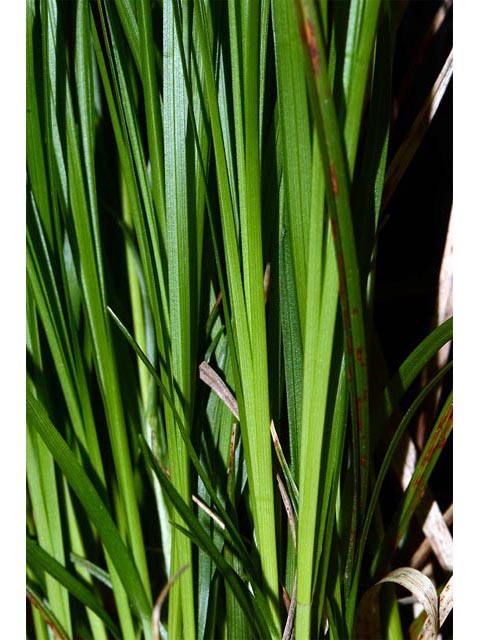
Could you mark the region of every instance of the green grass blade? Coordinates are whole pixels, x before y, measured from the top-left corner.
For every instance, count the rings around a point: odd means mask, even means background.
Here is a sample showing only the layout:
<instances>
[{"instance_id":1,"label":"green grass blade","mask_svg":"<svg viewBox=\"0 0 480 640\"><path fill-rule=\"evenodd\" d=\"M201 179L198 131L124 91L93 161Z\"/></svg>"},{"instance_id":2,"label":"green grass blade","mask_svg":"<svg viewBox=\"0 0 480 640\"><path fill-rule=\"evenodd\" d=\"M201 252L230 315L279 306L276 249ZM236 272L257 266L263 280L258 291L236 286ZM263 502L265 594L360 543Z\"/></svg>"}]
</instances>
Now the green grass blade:
<instances>
[{"instance_id":1,"label":"green grass blade","mask_svg":"<svg viewBox=\"0 0 480 640\"><path fill-rule=\"evenodd\" d=\"M317 618L319 622L323 620L326 599L325 597L329 573L337 574L337 604L343 611L343 601L338 597L342 580L343 559L336 543L335 521L338 495L340 486L341 468L338 462L343 456L347 432L348 400L348 390L344 361L340 370L330 437L328 448L328 457L326 465L324 486L321 502L321 511L318 524L319 538L323 540L323 545L318 550L318 568L315 573L319 576L316 590L318 594L317 609Z\"/></svg>"},{"instance_id":2,"label":"green grass blade","mask_svg":"<svg viewBox=\"0 0 480 640\"><path fill-rule=\"evenodd\" d=\"M263 131L265 108L265 88L267 71L266 64L268 45L268 33L270 18L270 2L262 2L260 9L260 33L259 38L260 42L259 63L259 99L258 103L259 139L259 157L262 158L263 144Z\"/></svg>"},{"instance_id":3,"label":"green grass blade","mask_svg":"<svg viewBox=\"0 0 480 640\"><path fill-rule=\"evenodd\" d=\"M163 157L164 134L159 96L159 90L154 57L155 45L152 32L152 19L150 3L145 0L138 3L138 14L140 34L139 40L140 44L142 79L144 89L146 118L149 146L149 155L151 164L153 201L156 209L162 231L163 242L165 242L165 231L164 226L165 212L164 208L165 202L165 194L164 190L165 176Z\"/></svg>"},{"instance_id":4,"label":"green grass blade","mask_svg":"<svg viewBox=\"0 0 480 640\"><path fill-rule=\"evenodd\" d=\"M259 231L260 218L258 208L259 188L258 161L258 113L248 115L249 130L245 132L247 145L256 159L246 177L252 209L247 212L242 236L245 240L244 251L252 252L257 261L255 265L243 265L247 270L242 281L233 208L225 155L214 76L204 24L205 16L201 13L198 33L205 74L205 89L211 125L215 157L228 282L232 306L235 310L234 331L244 405L240 402L247 466L255 498L252 507L258 544L267 586L271 597L272 614L278 617L277 602L278 578L276 557L271 450L268 431L269 422L267 362L266 353L262 247ZM255 39L251 44L256 52ZM255 77L250 82L256 84ZM255 18L249 17L253 24Z\"/></svg>"},{"instance_id":5,"label":"green grass blade","mask_svg":"<svg viewBox=\"0 0 480 640\"><path fill-rule=\"evenodd\" d=\"M131 556L103 502L80 464L61 436L52 424L45 410L39 402L31 393L27 393L27 422L39 435L50 451L82 505L88 517L95 526L104 545L120 577L131 602L142 623L146 637L151 637L150 616L151 606L140 577Z\"/></svg>"},{"instance_id":6,"label":"green grass blade","mask_svg":"<svg viewBox=\"0 0 480 640\"><path fill-rule=\"evenodd\" d=\"M27 273L46 335L75 434L79 442L89 453L90 459L100 479L104 483L103 465L87 387L86 377L82 370L82 358L73 356L53 268L43 235L40 222L33 206L32 216L27 219ZM120 613L122 628L129 635L132 629L131 615L126 604L126 598L122 588L117 588L114 593ZM118 586L118 577L114 576L112 567L112 578ZM72 337L75 341L75 332Z\"/></svg>"},{"instance_id":7,"label":"green grass blade","mask_svg":"<svg viewBox=\"0 0 480 640\"><path fill-rule=\"evenodd\" d=\"M104 273L96 193L97 193L95 174L95 117L93 67L93 55L89 27L89 4L81 2L77 6L76 18L75 83L78 94L78 104L80 124L80 134L82 147L89 207L92 213L91 220L92 235L95 248L95 256L97 263L97 269L99 274ZM101 296L105 307L106 301L105 288L103 278L100 278Z\"/></svg>"},{"instance_id":8,"label":"green grass blade","mask_svg":"<svg viewBox=\"0 0 480 640\"><path fill-rule=\"evenodd\" d=\"M346 71L351 78L347 100L348 106L346 116L344 135L346 157L348 158L350 179L352 179L359 138L360 128L363 113L362 109L374 46L377 33L377 23L381 5L381 0L367 0L363 2L351 3L351 7L359 6L361 15L361 23L358 34L354 41L355 45L353 55L354 63L350 72Z\"/></svg>"},{"instance_id":9,"label":"green grass blade","mask_svg":"<svg viewBox=\"0 0 480 640\"><path fill-rule=\"evenodd\" d=\"M88 607L93 611L104 621L114 638L120 638L120 632L109 616L106 612L103 606L86 585L75 577L51 556L32 540L27 537L27 563L34 568L37 573L40 571L46 571L57 580L76 598L83 604Z\"/></svg>"},{"instance_id":10,"label":"green grass blade","mask_svg":"<svg viewBox=\"0 0 480 640\"><path fill-rule=\"evenodd\" d=\"M441 347L452 339L453 333L453 318L450 318L436 328L413 350L399 368L397 373L391 379L381 395L380 394L378 404L374 411L374 423L376 426L375 436L378 437L381 432L386 421L392 413L394 407L398 402L426 365L438 351Z\"/></svg>"},{"instance_id":11,"label":"green grass blade","mask_svg":"<svg viewBox=\"0 0 480 640\"><path fill-rule=\"evenodd\" d=\"M193 412L194 371L192 365L195 343L192 307L196 307L194 266L191 248L193 244L195 228L195 219L189 204L193 196L188 187L190 178L191 158L187 151L188 102L185 93L178 39L186 34L176 34L172 2L167 2L164 7L164 83L163 87L164 107L165 192L166 204L169 308L170 326L176 329L171 333L172 371L175 389L175 406L182 419L183 424L190 428ZM185 501L189 501L191 493L188 457L182 441L179 437L173 421L168 421L167 426L168 445L172 455L172 480ZM183 632L187 638L194 638L196 631L194 608L193 575L190 569L179 583L172 585L170 598L181 597ZM172 572L184 565L192 566L192 552L189 540L176 534L177 556L172 558ZM171 608L169 618L169 630L175 637L181 633L176 610Z\"/></svg>"},{"instance_id":12,"label":"green grass blade","mask_svg":"<svg viewBox=\"0 0 480 640\"><path fill-rule=\"evenodd\" d=\"M326 184L326 190L332 224L332 233L337 257L340 297L345 338L345 349L347 360L347 376L350 387L354 452L353 458L355 482L359 479L359 486L355 489L353 507L352 530L355 534L357 508L362 513L365 507L368 483L369 447L369 412L366 343L363 308L363 299L358 269L357 250L354 236L350 204L349 165L354 165L355 147L348 148L345 156L329 82L324 44L314 4L303 0L297 3L299 23L302 34L307 63L309 70L308 75L313 113L318 129L320 152ZM308 564L299 573L298 589L299 611L297 618L297 632L301 635L307 633L310 626L312 577L312 565ZM301 517L299 528L299 555L312 558L313 541ZM311 239L315 236L315 228L319 226L320 213L314 212L310 227ZM312 286L311 294L317 305L320 298L320 286L317 276L317 284ZM308 407L304 405L303 425L308 428ZM311 379L306 361L304 379L304 397L306 380ZM359 87L356 100L363 102L362 91ZM358 135L358 129L353 128L352 138ZM315 500L315 487L310 499ZM302 494L302 475L299 488ZM321 237L317 230L317 244ZM347 560L347 575L349 569ZM307 354L309 349L306 343Z\"/></svg>"},{"instance_id":13,"label":"green grass blade","mask_svg":"<svg viewBox=\"0 0 480 640\"><path fill-rule=\"evenodd\" d=\"M27 469L27 481L32 503L33 516L39 541L59 563L65 564L65 556L58 488L55 474L54 461L50 453L44 444L31 429L27 427L26 449ZM55 581L47 576L46 583L46 595L53 610L62 626L71 634L71 626L70 605L67 591Z\"/></svg>"},{"instance_id":14,"label":"green grass blade","mask_svg":"<svg viewBox=\"0 0 480 640\"><path fill-rule=\"evenodd\" d=\"M27 26L26 49L26 138L27 168L30 182L37 199L37 206L41 213L42 219L46 229L46 235L51 245L54 238L53 223L50 217L50 198L49 194L44 146L42 136L40 104L42 100L41 83L36 81L39 73L38 62L40 55L36 36L38 29L39 16L38 5L36 9L34 0L28 0L27 5L26 28Z\"/></svg>"},{"instance_id":15,"label":"green grass blade","mask_svg":"<svg viewBox=\"0 0 480 640\"><path fill-rule=\"evenodd\" d=\"M59 207L66 208L66 188L65 161L63 155L65 143L59 138L65 133L59 126L56 111L65 105L60 101L58 105L58 84L61 88L66 66L61 55L65 50L57 24L57 9L63 11L65 6L55 7L53 3L45 4L42 8L45 54L44 64L45 74L36 76L37 88L45 76L45 107L48 151L56 245L46 239L35 204L37 200L45 205L41 195L42 185L31 183L33 191L27 202L27 273L46 335L76 437L89 456L101 482L104 482L103 466L93 414L84 364L84 358L79 343L79 331L80 303L76 266L73 262L72 245L64 230ZM121 589L116 589L115 594L125 632L131 633L131 616ZM39 143L38 149L27 152L41 158L43 146ZM44 224L47 219L45 210L41 216ZM118 586L118 578L113 578Z\"/></svg>"},{"instance_id":16,"label":"green grass blade","mask_svg":"<svg viewBox=\"0 0 480 640\"><path fill-rule=\"evenodd\" d=\"M87 553L84 538L88 539L87 528L82 518L77 516L79 509L75 507L69 486L64 477L62 477L63 482L64 510L66 514L66 519L68 523L70 552L69 557L71 562L72 553L77 553L83 556ZM100 617L87 607L86 612L93 640L107 640L107 630L104 623ZM77 566L77 573L97 599L97 602L101 602L101 593L94 582L90 573L80 566ZM122 587L117 587L120 583L116 577L116 599L117 606L122 606L118 591L124 592ZM69 570L72 565L68 564ZM126 599L124 596L124 603Z\"/></svg>"},{"instance_id":17,"label":"green grass blade","mask_svg":"<svg viewBox=\"0 0 480 640\"><path fill-rule=\"evenodd\" d=\"M157 385L161 391L163 397L169 406L175 418L177 428L185 446L191 461L217 509L226 527L226 532L231 536L229 542L233 543L236 551L240 556L245 566L249 569L251 579L257 578L255 568L243 542L225 508L218 496L211 479L205 471L195 451L191 442L190 436L182 417L176 408L175 403L168 390L155 370L131 335L112 310L109 309L110 314L124 336L148 369Z\"/></svg>"},{"instance_id":18,"label":"green grass blade","mask_svg":"<svg viewBox=\"0 0 480 640\"><path fill-rule=\"evenodd\" d=\"M31 581L27 579L26 594L27 598L38 611L48 626L55 635L58 640L70 640L69 636L60 623L52 609L35 587Z\"/></svg>"},{"instance_id":19,"label":"green grass blade","mask_svg":"<svg viewBox=\"0 0 480 640\"><path fill-rule=\"evenodd\" d=\"M115 15L109 3L101 13L102 32L97 32L97 27L93 26L93 36L96 56L106 95L118 150L121 168L123 173L144 275L155 324L157 343L161 356L168 359L168 323L166 282L166 266L161 232L154 211L140 132L131 93L127 81L128 61L122 60L125 53L122 47ZM107 60L105 60L101 37L112 40L112 46L107 49Z\"/></svg>"},{"instance_id":20,"label":"green grass blade","mask_svg":"<svg viewBox=\"0 0 480 640\"><path fill-rule=\"evenodd\" d=\"M306 79L303 71L305 67L304 58L298 36L298 30L293 3L280 0L273 0L272 7L273 28L275 47L277 82L279 94L278 105L279 110L285 187L286 224L288 228L298 301L298 309L302 338L305 330L307 266L306 258L308 247L308 214L310 210L311 178L311 158L312 154Z\"/></svg>"},{"instance_id":21,"label":"green grass blade","mask_svg":"<svg viewBox=\"0 0 480 640\"><path fill-rule=\"evenodd\" d=\"M318 493L320 473L320 465L324 443L325 418L327 407L328 385L332 355L337 303L336 285L338 281L335 265L334 252L329 251L323 288L320 275L322 270L318 263L321 258L316 248L322 222L316 216L312 218L307 303L307 316L302 407L302 428L300 457L298 551L298 578L297 595L299 607L297 611L297 626L304 613L309 619L311 611L311 597L305 595L313 590L313 567L316 538L316 527L312 527L311 517L318 507ZM322 367L318 367L319 357L323 363ZM320 548L323 541L319 540Z\"/></svg>"},{"instance_id":22,"label":"green grass blade","mask_svg":"<svg viewBox=\"0 0 480 640\"><path fill-rule=\"evenodd\" d=\"M266 599L259 591L256 595L257 599L256 604L246 587L213 544L210 538L200 524L190 508L185 503L156 461L144 440L140 435L140 445L143 453L150 466L151 466L175 507L181 515L183 520L188 524L191 534L195 540L210 556L229 584L251 625L263 637L270 637L272 624Z\"/></svg>"},{"instance_id":23,"label":"green grass blade","mask_svg":"<svg viewBox=\"0 0 480 640\"><path fill-rule=\"evenodd\" d=\"M406 429L427 396L439 383L448 371L452 370L452 364L450 363L441 370L422 390L417 396L407 411L396 429L395 434L390 443L377 476L370 500L359 541L356 559L354 576L352 580L352 586L348 598L348 604L347 611L348 623L351 629L353 624L357 592L362 560L369 530L382 485L385 477L390 466L397 447L405 433Z\"/></svg>"},{"instance_id":24,"label":"green grass blade","mask_svg":"<svg viewBox=\"0 0 480 640\"><path fill-rule=\"evenodd\" d=\"M84 569L87 573L101 582L110 589L112 589L112 582L108 573L103 569L97 565L83 557L79 556L72 551L70 554L70 561L79 568Z\"/></svg>"},{"instance_id":25,"label":"green grass blade","mask_svg":"<svg viewBox=\"0 0 480 640\"><path fill-rule=\"evenodd\" d=\"M244 396L253 392L255 405L254 419L243 426L252 430L255 447L252 451L253 463L257 476L252 478L257 514L257 534L266 582L271 593L273 616L278 618L278 579L273 491L272 454L268 428L270 424L264 284L264 265L262 252L261 205L261 174L258 113L259 93L259 63L260 47L258 27L260 20L259 4L255 1L248 3L245 41L244 92L243 96L245 115L246 217L241 221L242 239L246 240L243 250L244 285L252 355L253 378L241 376Z\"/></svg>"},{"instance_id":26,"label":"green grass blade","mask_svg":"<svg viewBox=\"0 0 480 640\"><path fill-rule=\"evenodd\" d=\"M54 361L61 386L76 434L82 444L86 445L86 440L76 388L72 349L68 337L68 333L55 275L55 266L51 258L40 218L33 202L27 200L27 276L43 326Z\"/></svg>"},{"instance_id":27,"label":"green grass blade","mask_svg":"<svg viewBox=\"0 0 480 640\"><path fill-rule=\"evenodd\" d=\"M421 520L429 492L426 482L452 428L451 406L444 407L412 482L388 519L380 501L385 475L398 470L396 447L423 399L451 367L451 363L430 383L418 380L441 347L452 339L451 319L430 333L391 377L383 353L384 320L377 262L389 240L378 220L398 173L386 171L392 140L400 151L414 148L419 128L404 133L403 120L391 119L393 98L407 86L392 68L402 68L410 12L382 0L227 0L122 0L67 3L56 0L26 0L27 222L27 540L28 635L132 639L218 637L305 638L323 636L327 617L330 637L349 637L360 588L395 563L399 535L410 541L413 515ZM385 601L381 632L396 640L405 622L394 595ZM452 70L450 57L436 84L432 104L438 107ZM420 384L406 415L401 405L417 380ZM418 78L418 90L428 91L426 58ZM410 84L419 64L406 73ZM441 382L449 394L450 375ZM168 591L168 610L161 605Z\"/></svg>"},{"instance_id":28,"label":"green grass blade","mask_svg":"<svg viewBox=\"0 0 480 640\"><path fill-rule=\"evenodd\" d=\"M130 0L115 0L116 7L125 34L133 56L136 65L139 70L142 69L142 64L143 60L141 56L140 46L141 48L140 39L139 28L135 14L135 3Z\"/></svg>"},{"instance_id":29,"label":"green grass blade","mask_svg":"<svg viewBox=\"0 0 480 640\"><path fill-rule=\"evenodd\" d=\"M302 407L303 356L302 348L301 331L297 295L291 250L291 242L288 227L281 233L280 244L280 287L283 293L280 301L282 334L285 368L285 379L289 424L289 438L291 461L292 476L298 481L299 475L299 449Z\"/></svg>"},{"instance_id":30,"label":"green grass blade","mask_svg":"<svg viewBox=\"0 0 480 640\"><path fill-rule=\"evenodd\" d=\"M226 628L228 633L245 639L249 637L249 630L248 619L241 607L231 588L226 583ZM235 509L236 503L236 492L237 476L235 468L235 456L236 428L234 424L231 431L231 437L228 449L228 470L227 493L232 512L232 517L237 520ZM243 575L244 568L240 560L231 551L227 545L225 548L225 557L227 561L239 575Z\"/></svg>"},{"instance_id":31,"label":"green grass blade","mask_svg":"<svg viewBox=\"0 0 480 640\"><path fill-rule=\"evenodd\" d=\"M369 149L368 155L363 161L353 184L352 198L357 236L363 238L359 249L359 258L362 278L366 277L371 269L372 255L375 251L378 231L378 223L380 214L390 135L392 75L395 35L393 11L385 10L379 22L372 83L369 98L370 102L365 130L365 148ZM369 298L370 318L373 311L374 274L370 273L370 280L367 294ZM374 215L370 215L373 207Z\"/></svg>"},{"instance_id":32,"label":"green grass blade","mask_svg":"<svg viewBox=\"0 0 480 640\"><path fill-rule=\"evenodd\" d=\"M97 257L93 231L95 210L89 210L82 171L89 150L83 149L83 159L80 151L70 94L67 91L67 129L68 169L72 214L78 245L79 256L82 266L82 289L89 327L92 335L93 347L100 386L106 411L112 449L121 495L127 517L133 552L144 582L146 590L150 590L143 540L134 488L131 458L128 446L124 413L120 393L119 382L102 293L104 275L99 269L100 261Z\"/></svg>"},{"instance_id":33,"label":"green grass blade","mask_svg":"<svg viewBox=\"0 0 480 640\"><path fill-rule=\"evenodd\" d=\"M360 460L360 510L364 510L366 498L369 458L369 427L367 357L362 296L358 269L357 252L350 207L349 184L347 160L351 162L352 155L345 157L327 74L318 71L327 67L325 49L313 3L302 0L299 10L299 20L305 34L306 54L310 63L310 72L309 76L313 95L314 113L319 127L324 174L330 178L325 181L337 257L340 289L340 297L344 326L347 361L347 374L350 384L354 434L360 430L363 436L359 438Z\"/></svg>"},{"instance_id":34,"label":"green grass blade","mask_svg":"<svg viewBox=\"0 0 480 640\"><path fill-rule=\"evenodd\" d=\"M384 570L387 558L391 553L391 547L396 548L406 533L410 521L416 509L424 495L428 480L435 466L453 428L453 394L451 391L440 412L434 427L420 456L411 479L398 508L385 536L382 546L379 548L372 564L372 573L375 575Z\"/></svg>"}]
</instances>

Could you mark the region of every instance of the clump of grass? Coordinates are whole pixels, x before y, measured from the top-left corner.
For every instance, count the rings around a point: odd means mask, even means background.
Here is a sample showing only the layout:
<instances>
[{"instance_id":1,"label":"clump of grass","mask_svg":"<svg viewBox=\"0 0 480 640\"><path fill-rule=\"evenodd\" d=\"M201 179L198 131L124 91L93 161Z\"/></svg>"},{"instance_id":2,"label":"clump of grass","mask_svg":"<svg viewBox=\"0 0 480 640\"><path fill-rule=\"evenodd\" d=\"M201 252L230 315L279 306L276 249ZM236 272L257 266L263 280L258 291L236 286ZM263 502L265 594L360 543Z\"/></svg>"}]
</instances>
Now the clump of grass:
<instances>
[{"instance_id":1,"label":"clump of grass","mask_svg":"<svg viewBox=\"0 0 480 640\"><path fill-rule=\"evenodd\" d=\"M359 633L366 591L386 576L421 590L412 573L387 573L398 565L397 546L409 536L437 459L452 429L451 393L435 409L429 435L407 489L390 515L378 502L385 479L401 455L410 423L452 367L450 362L433 372L404 407L402 398L453 334L451 318L435 328L389 377L373 320L376 285L376 256L384 187L390 199L427 128L429 118L419 118L387 173L393 62L401 5L373 0L329 3L323 0L196 2L124 0L69 3L27 0L27 595L31 605L30 627L35 637L148 638L271 638L352 637ZM391 590L383 601L382 635L403 638L397 598ZM449 81L448 62L433 90L437 106ZM442 616L429 615L426 625L437 627Z\"/></svg>"}]
</instances>

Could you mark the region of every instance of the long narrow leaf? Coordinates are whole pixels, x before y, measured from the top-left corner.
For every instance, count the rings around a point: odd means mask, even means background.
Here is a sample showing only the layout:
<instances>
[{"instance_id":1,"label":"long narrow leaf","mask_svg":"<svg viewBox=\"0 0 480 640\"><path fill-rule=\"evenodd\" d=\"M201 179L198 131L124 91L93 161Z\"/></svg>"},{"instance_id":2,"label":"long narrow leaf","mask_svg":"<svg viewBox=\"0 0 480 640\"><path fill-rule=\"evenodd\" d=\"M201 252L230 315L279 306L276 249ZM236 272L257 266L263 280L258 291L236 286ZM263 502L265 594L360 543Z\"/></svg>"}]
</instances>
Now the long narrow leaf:
<instances>
[{"instance_id":1,"label":"long narrow leaf","mask_svg":"<svg viewBox=\"0 0 480 640\"><path fill-rule=\"evenodd\" d=\"M52 424L42 405L31 394L27 392L27 421L38 433L49 449L81 503L89 518L95 526L115 566L132 603L143 625L146 637L150 637L150 604L139 575L131 556L122 539L112 519L94 487L82 467L61 436Z\"/></svg>"},{"instance_id":2,"label":"long narrow leaf","mask_svg":"<svg viewBox=\"0 0 480 640\"><path fill-rule=\"evenodd\" d=\"M27 538L27 563L35 567L36 571L46 571L62 584L74 596L87 607L93 611L103 620L110 631L115 638L120 638L120 632L100 602L92 593L90 589L68 571L31 539Z\"/></svg>"},{"instance_id":3,"label":"long narrow leaf","mask_svg":"<svg viewBox=\"0 0 480 640\"><path fill-rule=\"evenodd\" d=\"M251 595L216 548L192 512L184 502L158 464L144 440L140 435L140 445L145 458L154 470L159 480L185 522L187 523L194 538L211 557L228 582L253 628L265 637L269 636L271 629L271 621L266 600L257 593L258 604L252 606Z\"/></svg>"}]
</instances>

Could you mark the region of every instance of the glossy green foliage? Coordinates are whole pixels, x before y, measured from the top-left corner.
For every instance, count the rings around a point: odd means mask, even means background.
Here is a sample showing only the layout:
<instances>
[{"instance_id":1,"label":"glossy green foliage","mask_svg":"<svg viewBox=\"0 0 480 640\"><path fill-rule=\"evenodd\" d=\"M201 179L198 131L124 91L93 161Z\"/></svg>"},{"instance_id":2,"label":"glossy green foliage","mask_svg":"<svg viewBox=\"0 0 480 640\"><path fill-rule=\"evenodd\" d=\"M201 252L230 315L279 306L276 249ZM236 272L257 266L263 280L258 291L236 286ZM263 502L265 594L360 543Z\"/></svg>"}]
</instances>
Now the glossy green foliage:
<instances>
[{"instance_id":1,"label":"glossy green foliage","mask_svg":"<svg viewBox=\"0 0 480 640\"><path fill-rule=\"evenodd\" d=\"M407 428L452 365L425 379L403 415L400 402L441 347L452 339L452 320L431 331L389 380L374 327L375 263L388 147L397 11L388 1L362 0L341 3L307 0L193 0L95 0L66 3L59 0L27 0L27 488L28 494L27 589L36 637L48 638L48 627L60 638L283 638L321 638L326 617L331 638L350 636L361 590L376 572L393 562L400 537L409 536L412 517L452 428L450 396L435 418L427 445L394 517L384 521L378 500ZM384 633L400 638L396 606ZM203 376L206 362L217 375Z\"/></svg>"}]
</instances>

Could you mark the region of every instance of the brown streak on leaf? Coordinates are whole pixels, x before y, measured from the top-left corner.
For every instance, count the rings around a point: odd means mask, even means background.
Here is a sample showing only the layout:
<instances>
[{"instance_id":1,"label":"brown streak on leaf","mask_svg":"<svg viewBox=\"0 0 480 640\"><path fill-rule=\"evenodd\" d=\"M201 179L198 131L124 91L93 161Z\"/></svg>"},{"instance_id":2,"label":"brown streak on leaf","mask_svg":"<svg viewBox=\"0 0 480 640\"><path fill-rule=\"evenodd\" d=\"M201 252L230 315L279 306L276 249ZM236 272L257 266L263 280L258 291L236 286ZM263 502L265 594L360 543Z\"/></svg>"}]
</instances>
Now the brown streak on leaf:
<instances>
[{"instance_id":1,"label":"brown streak on leaf","mask_svg":"<svg viewBox=\"0 0 480 640\"><path fill-rule=\"evenodd\" d=\"M237 424L235 421L232 425L231 438L229 448L229 462L228 466L227 473L228 474L232 473L234 466L235 457L236 437Z\"/></svg>"},{"instance_id":2,"label":"brown streak on leaf","mask_svg":"<svg viewBox=\"0 0 480 640\"><path fill-rule=\"evenodd\" d=\"M330 166L330 177L332 188L333 193L336 198L339 194L339 191L338 184L335 167L333 163L331 163Z\"/></svg>"},{"instance_id":3,"label":"brown streak on leaf","mask_svg":"<svg viewBox=\"0 0 480 640\"><path fill-rule=\"evenodd\" d=\"M344 260L343 255L339 250L338 254L337 259L339 271L342 274L340 275L344 275L345 271Z\"/></svg>"},{"instance_id":4,"label":"brown streak on leaf","mask_svg":"<svg viewBox=\"0 0 480 640\"><path fill-rule=\"evenodd\" d=\"M315 36L313 25L311 21L308 18L304 23L304 40L308 48L310 57L312 62L312 66L314 74L317 75L319 70L319 53Z\"/></svg>"},{"instance_id":5,"label":"brown streak on leaf","mask_svg":"<svg viewBox=\"0 0 480 640\"><path fill-rule=\"evenodd\" d=\"M356 348L356 358L361 367L364 368L365 366L365 362L363 359L363 349L361 346Z\"/></svg>"},{"instance_id":6,"label":"brown streak on leaf","mask_svg":"<svg viewBox=\"0 0 480 640\"><path fill-rule=\"evenodd\" d=\"M286 588L282 585L282 598L285 608L287 611L288 612L290 606L291 600L287 591L286 592Z\"/></svg>"},{"instance_id":7,"label":"brown streak on leaf","mask_svg":"<svg viewBox=\"0 0 480 640\"><path fill-rule=\"evenodd\" d=\"M347 349L348 353L352 353L353 348L352 343L352 339L350 335L347 335L346 337Z\"/></svg>"},{"instance_id":8,"label":"brown streak on leaf","mask_svg":"<svg viewBox=\"0 0 480 640\"><path fill-rule=\"evenodd\" d=\"M359 396L358 395L356 401L357 407L357 411L360 416L361 413L361 408L362 398ZM360 426L360 417L359 419L359 428Z\"/></svg>"},{"instance_id":9,"label":"brown streak on leaf","mask_svg":"<svg viewBox=\"0 0 480 640\"><path fill-rule=\"evenodd\" d=\"M336 223L334 219L332 217L331 222L332 236L334 241L336 241L337 234L336 227Z\"/></svg>"},{"instance_id":10,"label":"brown streak on leaf","mask_svg":"<svg viewBox=\"0 0 480 640\"><path fill-rule=\"evenodd\" d=\"M60 640L62 640L62 635L53 622L40 607L36 601L27 590L26 597L31 603L39 612L41 616L50 629L51 629L54 636Z\"/></svg>"}]
</instances>

